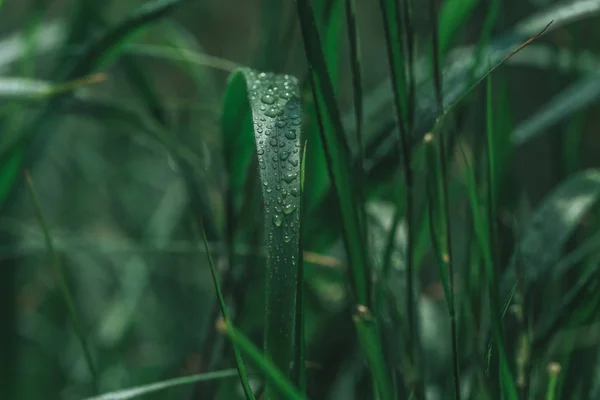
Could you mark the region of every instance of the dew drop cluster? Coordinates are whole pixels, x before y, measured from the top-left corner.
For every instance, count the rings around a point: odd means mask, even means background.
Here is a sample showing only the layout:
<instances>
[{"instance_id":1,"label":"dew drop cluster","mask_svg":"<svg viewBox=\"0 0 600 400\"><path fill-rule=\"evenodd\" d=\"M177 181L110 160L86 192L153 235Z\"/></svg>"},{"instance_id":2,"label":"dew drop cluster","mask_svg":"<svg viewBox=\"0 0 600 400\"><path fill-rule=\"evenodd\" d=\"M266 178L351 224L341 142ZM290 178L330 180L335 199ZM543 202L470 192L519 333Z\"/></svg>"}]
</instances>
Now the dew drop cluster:
<instances>
[{"instance_id":1,"label":"dew drop cluster","mask_svg":"<svg viewBox=\"0 0 600 400\"><path fill-rule=\"evenodd\" d=\"M299 174L300 158L300 141L301 113L297 79L288 75L276 75L268 73L258 73L249 69L246 73L248 85L250 102L252 107L259 165L265 201L265 211L273 226L276 230L280 230L284 243L289 243L298 235L299 219L298 209L300 190Z\"/></svg>"}]
</instances>

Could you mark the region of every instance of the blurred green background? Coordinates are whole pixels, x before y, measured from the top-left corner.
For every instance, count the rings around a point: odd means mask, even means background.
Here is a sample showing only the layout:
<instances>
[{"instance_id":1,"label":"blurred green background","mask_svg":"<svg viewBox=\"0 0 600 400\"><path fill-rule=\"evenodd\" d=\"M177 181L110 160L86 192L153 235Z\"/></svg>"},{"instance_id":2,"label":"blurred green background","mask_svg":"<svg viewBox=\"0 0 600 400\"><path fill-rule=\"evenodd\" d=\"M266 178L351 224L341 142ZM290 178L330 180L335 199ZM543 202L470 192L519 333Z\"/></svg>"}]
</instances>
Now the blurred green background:
<instances>
[{"instance_id":1,"label":"blurred green background","mask_svg":"<svg viewBox=\"0 0 600 400\"><path fill-rule=\"evenodd\" d=\"M238 118L235 110L222 108L229 75L240 65L299 77L305 109L304 139L318 149L306 155L305 249L308 398L315 399L365 399L371 396L369 376L353 327L337 206L327 198L330 185L314 120L306 59L294 2L274 0L101 1L97 0L0 0L0 399L82 399L97 393L67 308L23 173L29 171L98 374L98 394L185 375L235 367L230 346L214 328L219 311L205 253L192 222L201 216L236 325L261 347L264 322L265 253L261 200L246 198L238 225L245 230L236 248L236 268L229 267L225 239L227 219L226 198L229 178L224 160L223 119ZM600 93L599 1L506 0L439 1L446 67L470 75L469 46L491 39L507 55L522 22L553 19L556 4L574 12L584 8L574 21L563 21L492 74L499 185L497 202L498 258L506 266L541 202L563 182L584 169L600 168L597 103ZM561 315L544 346L528 350L527 398L538 399L547 394L547 364L558 361L563 367L557 398L600 399L600 380L598 266L600 251L598 209L591 205L570 224L568 211L550 211L546 220L549 231L574 230L572 237L559 239L540 235L535 254L560 251L547 268L568 263L559 275L544 270L532 278L524 309L508 309L507 335L517 372L519 340L533 337L549 316ZM487 307L477 283L483 284L471 221L461 147L479 179L484 176L485 86L480 84L455 110L449 173L453 247L458 278L459 330L464 398L479 398L481 352L471 349L488 340L485 329L474 329L469 306ZM367 145L367 202L371 255L380 264L402 186L398 160L380 156L394 147L379 143L379 137L393 137L394 116L385 38L379 5L377 1L356 1L363 70L364 134ZM435 258L426 233L418 251L418 297L427 399L453 398L448 314ZM352 76L343 0L313 0L329 70L344 124L352 126ZM421 136L433 126L435 107L425 99L431 79L428 58L431 44L428 2L412 1L417 68L417 121L421 121ZM244 398L235 375L224 380L187 384L141 397L149 399L229 399ZM385 283L401 303L405 287L402 257L403 227L400 223L392 257L393 272ZM389 346L399 328L384 317L384 351L398 352ZM573 302L565 300L586 270L593 275ZM258 185L256 164L251 164L247 186ZM499 4L498 16L487 29L487 16ZM425 166L415 165L417 181L425 179ZM263 380L252 372L250 382L258 388ZM445 75L448 92L454 87L453 75ZM352 134L347 137L355 156L358 147ZM565 202L582 200L572 195Z\"/></svg>"}]
</instances>

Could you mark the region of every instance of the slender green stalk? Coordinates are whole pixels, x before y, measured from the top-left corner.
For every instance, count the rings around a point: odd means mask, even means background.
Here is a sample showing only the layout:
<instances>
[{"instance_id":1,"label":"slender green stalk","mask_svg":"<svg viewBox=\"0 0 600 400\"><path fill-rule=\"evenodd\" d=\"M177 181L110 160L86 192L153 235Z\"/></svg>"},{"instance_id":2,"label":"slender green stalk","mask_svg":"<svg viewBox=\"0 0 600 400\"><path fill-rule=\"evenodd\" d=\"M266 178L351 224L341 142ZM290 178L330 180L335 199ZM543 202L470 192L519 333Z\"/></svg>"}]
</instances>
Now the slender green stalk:
<instances>
[{"instance_id":1,"label":"slender green stalk","mask_svg":"<svg viewBox=\"0 0 600 400\"><path fill-rule=\"evenodd\" d=\"M363 173L363 169L364 147L362 135L363 106L362 83L362 72L360 50L360 42L358 38L358 28L356 20L356 7L355 0L345 0L346 18L350 48L350 55L353 89L354 110L355 114L356 132L355 130L356 139L359 149L359 162L361 174Z\"/></svg>"},{"instance_id":2,"label":"slender green stalk","mask_svg":"<svg viewBox=\"0 0 600 400\"><path fill-rule=\"evenodd\" d=\"M211 275L222 313L225 323L229 324L229 320L226 303L222 292L217 271L213 261L204 227L201 220L198 220L198 222L206 252L207 260L209 264ZM232 343L234 353L236 362L236 366L239 378L243 388L245 396L247 400L255 400L255 398L249 383L245 365L239 349L236 343Z\"/></svg>"},{"instance_id":3,"label":"slender green stalk","mask_svg":"<svg viewBox=\"0 0 600 400\"><path fill-rule=\"evenodd\" d=\"M451 229L449 200L447 163L446 156L447 152L446 147L446 140L443 134L439 136L439 155L440 159L439 163L441 171L443 214L446 241L445 246L446 253L443 256L443 261L447 268L449 287L448 308L451 325L451 332L453 363L454 393L455 399L461 399L460 388L459 355L458 350L458 337L456 317L455 296L455 282L452 245L451 240ZM438 11L434 0L430 0L430 19L432 26L433 54L433 63L434 83L438 112L443 112L443 105L440 58L439 40L438 23Z\"/></svg>"},{"instance_id":4,"label":"slender green stalk","mask_svg":"<svg viewBox=\"0 0 600 400\"><path fill-rule=\"evenodd\" d=\"M67 308L70 319L82 348L86 363L91 374L94 391L98 393L98 374L94 364L87 340L76 311L72 294L67 282L60 257L54 246L53 241L48 226L45 221L39 200L30 175L27 171L25 177L29 194L34 206L36 215L44 236L46 246L52 258L54 273Z\"/></svg>"},{"instance_id":5,"label":"slender green stalk","mask_svg":"<svg viewBox=\"0 0 600 400\"><path fill-rule=\"evenodd\" d=\"M361 217L359 199L352 177L352 167L349 150L336 101L332 84L329 78L320 38L317 30L312 6L308 0L297 0L296 4L310 70L310 80L313 96L316 102L316 109L320 135L327 162L328 171L335 191L337 203L342 217L342 230L345 249L349 260L350 284L353 300L357 306L369 310L373 300L371 293L372 289L370 261L364 239L366 221ZM359 334L359 340L373 374L375 390L382 400L389 400L395 397L392 388L391 377L383 355L383 349L380 340L369 340L363 335ZM369 337L379 337L379 328L375 319L369 328Z\"/></svg>"},{"instance_id":6,"label":"slender green stalk","mask_svg":"<svg viewBox=\"0 0 600 400\"><path fill-rule=\"evenodd\" d=\"M364 146L362 134L363 116L362 68L361 64L360 45L358 34L358 28L356 18L356 7L355 0L345 0L346 20L350 50L351 69L353 88L353 94L356 129L355 133L359 151L358 156L359 160L357 164L358 188L357 192L359 197L360 205L361 218L366 221L366 208L364 164ZM364 235L363 242L368 243L369 239L368 224L364 224Z\"/></svg>"},{"instance_id":7,"label":"slender green stalk","mask_svg":"<svg viewBox=\"0 0 600 400\"><path fill-rule=\"evenodd\" d=\"M406 62L412 61L412 35L407 37L408 41L407 47L403 46L401 26L405 27L405 33L411 34L409 22L410 16L408 0L404 1L404 21L399 4L396 0L379 0L385 33L389 67L391 75L394 98L394 109L400 133L397 152L402 155L404 178L406 190L405 211L407 230L406 257L406 280L407 284L406 299L407 321L409 328L408 344L411 363L415 369L421 372L419 352L421 348L416 317L416 303L414 253L415 224L414 217L414 174L412 162L411 141L411 135L414 106L414 89L412 72L409 77L410 81L407 88L406 75ZM422 385L421 376L419 376L413 389L419 399L424 397L424 389Z\"/></svg>"},{"instance_id":8,"label":"slender green stalk","mask_svg":"<svg viewBox=\"0 0 600 400\"><path fill-rule=\"evenodd\" d=\"M558 378L560 374L561 366L557 363L550 363L548 366L548 374L549 378L548 383L546 395L546 400L555 400L557 394Z\"/></svg>"}]
</instances>

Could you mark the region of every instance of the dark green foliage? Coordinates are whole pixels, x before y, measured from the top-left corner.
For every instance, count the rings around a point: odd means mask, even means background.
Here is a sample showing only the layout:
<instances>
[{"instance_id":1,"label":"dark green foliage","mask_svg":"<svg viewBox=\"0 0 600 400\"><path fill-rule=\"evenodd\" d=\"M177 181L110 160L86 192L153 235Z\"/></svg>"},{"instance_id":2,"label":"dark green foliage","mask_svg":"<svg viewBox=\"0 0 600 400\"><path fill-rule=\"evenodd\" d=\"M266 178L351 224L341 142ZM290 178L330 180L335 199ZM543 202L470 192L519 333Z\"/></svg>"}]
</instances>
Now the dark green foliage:
<instances>
[{"instance_id":1,"label":"dark green foliage","mask_svg":"<svg viewBox=\"0 0 600 400\"><path fill-rule=\"evenodd\" d=\"M378 0L212 1L158 0L86 1L0 0L0 244L0 399L296 399L391 400L414 399L597 399L600 393L599 309L600 305L600 170L597 128L599 6L593 1Z\"/></svg>"}]
</instances>

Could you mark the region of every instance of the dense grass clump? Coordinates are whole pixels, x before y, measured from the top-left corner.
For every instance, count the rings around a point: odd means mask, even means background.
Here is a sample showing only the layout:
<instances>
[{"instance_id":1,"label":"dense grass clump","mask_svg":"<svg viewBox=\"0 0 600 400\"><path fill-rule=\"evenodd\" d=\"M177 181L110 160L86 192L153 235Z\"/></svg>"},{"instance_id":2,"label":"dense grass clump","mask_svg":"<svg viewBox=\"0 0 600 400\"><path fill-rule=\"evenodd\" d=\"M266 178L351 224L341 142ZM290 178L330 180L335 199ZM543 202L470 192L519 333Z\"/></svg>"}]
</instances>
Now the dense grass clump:
<instances>
[{"instance_id":1,"label":"dense grass clump","mask_svg":"<svg viewBox=\"0 0 600 400\"><path fill-rule=\"evenodd\" d=\"M600 399L600 164L595 107L600 95L598 1L330 0L193 1L189 0L60 1L0 0L0 101L0 399L333 399L337 400L464 399Z\"/></svg>"}]
</instances>

